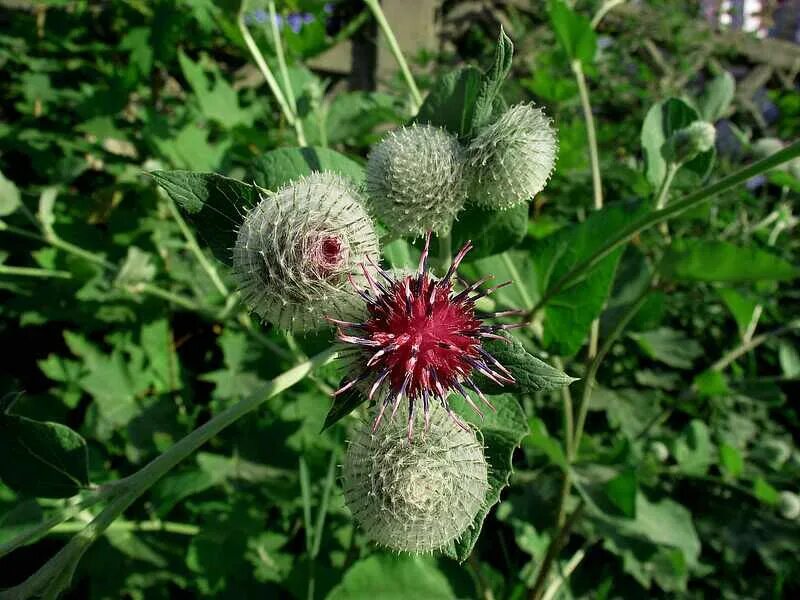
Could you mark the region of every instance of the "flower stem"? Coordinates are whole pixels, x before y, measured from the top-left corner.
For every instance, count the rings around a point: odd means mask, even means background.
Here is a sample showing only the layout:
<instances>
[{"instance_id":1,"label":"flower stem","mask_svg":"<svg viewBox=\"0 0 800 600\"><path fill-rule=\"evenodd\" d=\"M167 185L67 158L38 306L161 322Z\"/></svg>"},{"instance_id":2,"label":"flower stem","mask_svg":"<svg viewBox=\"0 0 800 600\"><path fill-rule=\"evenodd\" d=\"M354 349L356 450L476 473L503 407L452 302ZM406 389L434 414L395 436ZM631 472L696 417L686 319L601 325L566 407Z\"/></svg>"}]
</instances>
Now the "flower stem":
<instances>
[{"instance_id":1,"label":"flower stem","mask_svg":"<svg viewBox=\"0 0 800 600\"><path fill-rule=\"evenodd\" d=\"M582 67L582 63L578 60L575 60L570 63L578 85L583 113L586 125L593 185L594 205L595 210L600 210L603 206L603 194L595 125L589 95L588 89Z\"/></svg>"},{"instance_id":2,"label":"flower stem","mask_svg":"<svg viewBox=\"0 0 800 600\"><path fill-rule=\"evenodd\" d=\"M392 30L381 8L378 0L364 0L365 4L368 6L386 39L389 45L390 50L398 64L410 92L412 103L412 113L416 114L422 104L422 98L418 88Z\"/></svg>"},{"instance_id":3,"label":"flower stem","mask_svg":"<svg viewBox=\"0 0 800 600\"><path fill-rule=\"evenodd\" d=\"M284 86L287 102L294 118L294 125L296 130L298 141L301 146L307 146L302 120L298 117L296 102L292 88L285 58L285 55L281 38L277 23L277 18L274 0L268 0L268 7L270 22L270 27L278 63L279 69Z\"/></svg>"},{"instance_id":4,"label":"flower stem","mask_svg":"<svg viewBox=\"0 0 800 600\"><path fill-rule=\"evenodd\" d=\"M68 279L72 278L72 274L67 271L26 267L10 266L0 264L0 275L6 275L39 278L49 278Z\"/></svg>"}]
</instances>

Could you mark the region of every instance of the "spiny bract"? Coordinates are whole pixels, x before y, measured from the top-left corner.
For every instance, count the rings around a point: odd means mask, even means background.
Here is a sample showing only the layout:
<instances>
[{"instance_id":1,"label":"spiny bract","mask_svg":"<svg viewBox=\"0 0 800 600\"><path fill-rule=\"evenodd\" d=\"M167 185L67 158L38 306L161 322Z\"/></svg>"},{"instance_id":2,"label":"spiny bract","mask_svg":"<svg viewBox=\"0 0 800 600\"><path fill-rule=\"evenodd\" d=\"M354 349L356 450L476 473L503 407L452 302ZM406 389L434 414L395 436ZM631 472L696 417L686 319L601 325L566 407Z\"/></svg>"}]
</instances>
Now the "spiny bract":
<instances>
[{"instance_id":1,"label":"spiny bract","mask_svg":"<svg viewBox=\"0 0 800 600\"><path fill-rule=\"evenodd\" d=\"M418 553L434 551L441 548L465 532L482 506L488 489L487 464L483 451L474 431L461 429L447 417L445 411L438 409L433 412L427 432L408 441L406 435L405 418L393 419L377 432L373 432L366 424L358 430L349 444L343 467L343 484L345 500L355 519L369 538L381 545L395 550Z\"/></svg>"},{"instance_id":2,"label":"spiny bract","mask_svg":"<svg viewBox=\"0 0 800 600\"><path fill-rule=\"evenodd\" d=\"M370 153L366 173L366 188L372 210L393 233L399 236L424 234L428 230L442 233L448 231L456 214L463 207L465 196L462 179L463 167L463 151L456 138L441 128L425 125L412 125L388 134Z\"/></svg>"},{"instance_id":3,"label":"spiny bract","mask_svg":"<svg viewBox=\"0 0 800 600\"><path fill-rule=\"evenodd\" d=\"M468 147L466 171L469 177L469 199L479 206L497 210L504 210L529 200L544 188L554 168L557 150L556 136L550 120L541 109L529 104L519 104L509 108L493 123L480 130Z\"/></svg>"},{"instance_id":4,"label":"spiny bract","mask_svg":"<svg viewBox=\"0 0 800 600\"><path fill-rule=\"evenodd\" d=\"M281 328L294 331L304 331L316 328L324 323L324 316L335 315L348 319L360 313L360 304L348 280L364 281L364 269L358 265L367 257L377 257L379 250L377 237L371 220L364 208L360 197L344 179L331 173L314 173L285 186L275 193L263 195L259 203L248 212L239 230L233 252L233 273L245 302L263 319Z\"/></svg>"}]
</instances>

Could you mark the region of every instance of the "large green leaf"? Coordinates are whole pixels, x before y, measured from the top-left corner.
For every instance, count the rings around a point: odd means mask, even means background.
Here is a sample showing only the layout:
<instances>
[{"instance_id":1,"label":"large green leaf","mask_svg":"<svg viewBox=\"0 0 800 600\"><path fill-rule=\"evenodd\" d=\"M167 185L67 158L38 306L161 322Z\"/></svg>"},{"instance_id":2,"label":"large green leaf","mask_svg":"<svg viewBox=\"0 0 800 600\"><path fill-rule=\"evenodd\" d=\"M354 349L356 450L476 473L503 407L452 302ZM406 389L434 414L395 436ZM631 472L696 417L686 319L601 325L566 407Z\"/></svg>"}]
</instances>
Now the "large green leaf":
<instances>
[{"instance_id":1,"label":"large green leaf","mask_svg":"<svg viewBox=\"0 0 800 600\"><path fill-rule=\"evenodd\" d=\"M590 20L583 15L575 12L562 0L550 0L548 7L549 16L558 41L571 60L578 60L585 64L593 63L597 43L596 34L592 28Z\"/></svg>"},{"instance_id":2,"label":"large green leaf","mask_svg":"<svg viewBox=\"0 0 800 600\"><path fill-rule=\"evenodd\" d=\"M725 241L705 240L685 240L675 245L668 251L660 265L661 274L665 279L691 281L743 282L751 281L769 280L778 281L795 279L800 273L800 268L773 254L754 246L740 247Z\"/></svg>"},{"instance_id":3,"label":"large green leaf","mask_svg":"<svg viewBox=\"0 0 800 600\"><path fill-rule=\"evenodd\" d=\"M675 368L686 369L691 368L694 360L703 354L703 348L698 342L688 337L685 333L669 328L664 327L649 331L630 334L648 356Z\"/></svg>"},{"instance_id":4,"label":"large green leaf","mask_svg":"<svg viewBox=\"0 0 800 600\"><path fill-rule=\"evenodd\" d=\"M323 171L336 173L351 180L357 187L364 181L364 170L359 164L346 156L331 149L319 147L289 147L275 149L261 155L253 164L252 175L255 184L265 189L275 191L282 186L292 181L315 172Z\"/></svg>"},{"instance_id":5,"label":"large green leaf","mask_svg":"<svg viewBox=\"0 0 800 600\"><path fill-rule=\"evenodd\" d=\"M476 381L483 392L491 394L500 393L532 393L550 391L572 384L576 379L538 359L526 351L520 342L513 338L505 337L509 341L491 340L484 342L483 347L505 367L511 372L516 382L502 387L482 376L476 376Z\"/></svg>"},{"instance_id":6,"label":"large green leaf","mask_svg":"<svg viewBox=\"0 0 800 600\"><path fill-rule=\"evenodd\" d=\"M601 312L610 292L617 265L622 252L620 247L601 261L584 277L574 284L562 290L548 301L543 310L543 344L556 355L568 356L577 352L586 336L591 323ZM618 230L648 210L643 204L637 205L613 204L593 213L582 223L561 229L552 235L534 243L530 250L539 289L545 291L556 283L578 263L593 255L598 248Z\"/></svg>"},{"instance_id":7,"label":"large green leaf","mask_svg":"<svg viewBox=\"0 0 800 600\"><path fill-rule=\"evenodd\" d=\"M213 173L200 173L188 171L155 171L150 174L156 181L185 212L194 229L210 248L216 258L225 264L230 265L232 260L231 249L234 245L236 233L247 210L258 202L259 189L255 186L246 184L240 181Z\"/></svg>"},{"instance_id":8,"label":"large green leaf","mask_svg":"<svg viewBox=\"0 0 800 600\"><path fill-rule=\"evenodd\" d=\"M515 450L529 431L527 421L518 401L510 394L503 394L489 397L496 411L487 410L483 419L472 410L462 398L454 395L449 398L451 405L461 416L479 429L483 439L485 456L490 466L488 475L489 487L484 503L469 529L458 539L445 548L445 553L463 563L469 556L480 534L484 520L493 505L499 502L502 489L508 485L512 470L512 457ZM473 396L473 400L477 405L481 401Z\"/></svg>"},{"instance_id":9,"label":"large green leaf","mask_svg":"<svg viewBox=\"0 0 800 600\"><path fill-rule=\"evenodd\" d=\"M341 581L327 596L325 600L361 600L367 598L371 600L405 600L409 598L418 598L428 600L450 600L456 597L445 576L436 567L435 563L431 559L404 555L396 556L384 554L374 554L354 563L345 573Z\"/></svg>"},{"instance_id":10,"label":"large green leaf","mask_svg":"<svg viewBox=\"0 0 800 600\"><path fill-rule=\"evenodd\" d=\"M73 496L89 485L87 448L85 440L77 433L65 425L49 422L42 422L3 412L0 417L0 480L10 488L20 493L38 497L61 498Z\"/></svg>"}]
</instances>

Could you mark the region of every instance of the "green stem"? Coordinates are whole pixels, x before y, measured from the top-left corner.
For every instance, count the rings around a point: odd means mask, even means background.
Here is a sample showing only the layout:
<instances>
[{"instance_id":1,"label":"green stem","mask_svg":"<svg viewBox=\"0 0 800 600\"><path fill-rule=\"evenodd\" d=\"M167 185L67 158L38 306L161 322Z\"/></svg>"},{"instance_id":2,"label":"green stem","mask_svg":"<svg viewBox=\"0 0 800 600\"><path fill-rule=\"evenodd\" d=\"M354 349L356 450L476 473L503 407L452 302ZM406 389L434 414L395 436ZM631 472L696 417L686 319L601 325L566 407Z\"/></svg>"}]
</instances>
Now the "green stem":
<instances>
[{"instance_id":1,"label":"green stem","mask_svg":"<svg viewBox=\"0 0 800 600\"><path fill-rule=\"evenodd\" d=\"M680 165L671 161L667 166L667 170L656 197L655 206L656 210L660 210L664 208L668 201L668 194L675 175L679 169Z\"/></svg>"},{"instance_id":2,"label":"green stem","mask_svg":"<svg viewBox=\"0 0 800 600\"><path fill-rule=\"evenodd\" d=\"M285 93L288 105L294 117L294 124L298 141L301 146L307 146L302 120L298 116L296 103L288 71L282 42L279 30L277 24L277 18L274 0L268 0L268 7L270 22L270 27L281 76L284 85Z\"/></svg>"},{"instance_id":3,"label":"green stem","mask_svg":"<svg viewBox=\"0 0 800 600\"><path fill-rule=\"evenodd\" d=\"M652 288L652 282L628 308L625 314L621 317L598 350L596 355L589 364L584 380L584 385L578 410L578 414L573 437L572 452L569 458L571 462L577 457L587 415L596 376L601 363L613 345L623 332L625 328L643 305Z\"/></svg>"},{"instance_id":4,"label":"green stem","mask_svg":"<svg viewBox=\"0 0 800 600\"><path fill-rule=\"evenodd\" d=\"M0 265L0 275L7 275L28 277L41 278L49 278L68 279L72 278L72 274L66 271L25 267L21 267L4 265Z\"/></svg>"},{"instance_id":5,"label":"green stem","mask_svg":"<svg viewBox=\"0 0 800 600\"><path fill-rule=\"evenodd\" d=\"M191 252L193 253L215 287L223 297L229 296L229 290L222 280L217 270L214 266L208 259L200 247L195 236L180 213L171 196L167 194L163 194L166 198L167 205L172 216L179 228Z\"/></svg>"},{"instance_id":6,"label":"green stem","mask_svg":"<svg viewBox=\"0 0 800 600\"><path fill-rule=\"evenodd\" d=\"M446 232L437 236L438 242L438 252L439 266L443 274L448 269L452 261L452 236L451 231Z\"/></svg>"},{"instance_id":7,"label":"green stem","mask_svg":"<svg viewBox=\"0 0 800 600\"><path fill-rule=\"evenodd\" d=\"M132 521L118 520L109 526L108 531L164 532L190 536L197 535L201 531L200 527L190 524L155 520L145 521ZM50 529L50 533L55 534L59 534L76 533L83 530L86 526L85 522L79 521L75 522L61 523Z\"/></svg>"},{"instance_id":8,"label":"green stem","mask_svg":"<svg viewBox=\"0 0 800 600\"><path fill-rule=\"evenodd\" d=\"M615 236L606 241L589 257L581 261L557 281L541 298L527 316L528 322L533 322L539 310L555 296L577 280L615 250L646 229L665 221L710 199L715 196L744 182L754 176L769 170L800 155L800 141L796 141L783 149L764 159L758 161L714 183L686 196L679 201L674 202L662 209L646 214L620 229Z\"/></svg>"},{"instance_id":9,"label":"green stem","mask_svg":"<svg viewBox=\"0 0 800 600\"><path fill-rule=\"evenodd\" d=\"M125 288L128 292L134 294L138 292L144 293L167 301L182 307L190 311L201 313L209 312L200 305L192 300L181 296L158 286L148 283L142 283L129 288Z\"/></svg>"},{"instance_id":10,"label":"green stem","mask_svg":"<svg viewBox=\"0 0 800 600\"><path fill-rule=\"evenodd\" d=\"M381 8L378 0L363 0L371 11L382 32L386 38L392 53L400 68L412 98L412 113L416 114L422 104L422 99L421 95L401 50L390 26Z\"/></svg>"},{"instance_id":11,"label":"green stem","mask_svg":"<svg viewBox=\"0 0 800 600\"><path fill-rule=\"evenodd\" d=\"M727 353L723 356L710 367L710 370L719 372L723 371L731 364L740 357L756 348L771 338L775 337L796 329L800 328L800 319L796 319L783 326L751 338Z\"/></svg>"},{"instance_id":12,"label":"green stem","mask_svg":"<svg viewBox=\"0 0 800 600\"><path fill-rule=\"evenodd\" d=\"M83 554L94 541L99 538L128 507L176 465L221 431L268 400L276 396L305 378L312 370L330 362L336 357L336 350L333 346L305 362L290 369L266 384L258 391L222 412L180 440L165 452L132 475L120 481L113 488L114 492L108 506L77 534L52 558L27 580L18 586L6 591L9 597L29 597L40 594L55 595L69 585L72 573Z\"/></svg>"},{"instance_id":13,"label":"green stem","mask_svg":"<svg viewBox=\"0 0 800 600\"><path fill-rule=\"evenodd\" d=\"M597 211L603 207L603 198L602 183L599 162L599 158L594 120L590 102L589 93L582 67L582 63L578 60L575 60L570 63L578 85L583 113L586 125L592 177L594 201L594 207Z\"/></svg>"},{"instance_id":14,"label":"green stem","mask_svg":"<svg viewBox=\"0 0 800 600\"><path fill-rule=\"evenodd\" d=\"M301 145L305 145L305 139L303 134L302 125L298 126L296 123L297 119L289 106L285 97L270 68L259 49L246 24L244 18L244 2L238 15L237 22L246 45L280 107L288 123L295 128L298 141Z\"/></svg>"},{"instance_id":15,"label":"green stem","mask_svg":"<svg viewBox=\"0 0 800 600\"><path fill-rule=\"evenodd\" d=\"M591 24L592 29L596 29L601 21L605 16L609 12L614 8L624 3L627 0L606 0L597 11L592 19Z\"/></svg>"}]
</instances>

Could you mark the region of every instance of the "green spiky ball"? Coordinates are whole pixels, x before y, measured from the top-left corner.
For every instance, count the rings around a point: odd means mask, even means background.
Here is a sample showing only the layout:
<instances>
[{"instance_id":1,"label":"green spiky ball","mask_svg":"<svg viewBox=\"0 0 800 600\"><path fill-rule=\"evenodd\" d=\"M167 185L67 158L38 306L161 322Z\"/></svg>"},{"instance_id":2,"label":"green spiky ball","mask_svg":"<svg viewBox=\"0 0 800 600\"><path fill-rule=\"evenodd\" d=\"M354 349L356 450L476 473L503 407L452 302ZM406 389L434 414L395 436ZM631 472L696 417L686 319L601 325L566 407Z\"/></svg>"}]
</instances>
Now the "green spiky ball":
<instances>
[{"instance_id":1,"label":"green spiky ball","mask_svg":"<svg viewBox=\"0 0 800 600\"><path fill-rule=\"evenodd\" d=\"M529 200L544 188L554 168L557 151L557 140L551 121L541 109L529 104L519 104L509 108L494 122L482 128L468 146L466 171L469 183L469 196L472 202L481 207L496 210L504 210Z\"/></svg>"},{"instance_id":2,"label":"green spiky ball","mask_svg":"<svg viewBox=\"0 0 800 600\"><path fill-rule=\"evenodd\" d=\"M388 134L370 153L366 173L366 188L371 208L392 233L399 236L420 236L429 231L444 233L448 231L456 214L463 206L465 197L462 179L463 167L463 150L455 137L443 129L428 125L411 125Z\"/></svg>"},{"instance_id":3,"label":"green spiky ball","mask_svg":"<svg viewBox=\"0 0 800 600\"><path fill-rule=\"evenodd\" d=\"M487 465L482 446L473 431L466 431L457 426L439 406L431 411L429 429L425 433L423 417L417 414L413 438L408 439L407 416L400 413L380 426L374 434L367 424L357 431L349 444L343 467L343 483L345 500L356 521L369 538L381 546L400 551L422 553L438 550L459 537L467 530L483 504L488 488Z\"/></svg>"},{"instance_id":4,"label":"green spiky ball","mask_svg":"<svg viewBox=\"0 0 800 600\"><path fill-rule=\"evenodd\" d=\"M379 257L379 245L372 221L363 206L363 200L345 179L330 173L313 173L282 188L276 192L262 195L260 202L247 213L239 229L233 252L233 274L243 298L249 307L266 321L289 331L308 331L321 327L326 316L345 319L360 315L363 303L355 294L348 276L361 286L365 284L361 263L369 270L375 270L366 260L369 255L377 265Z\"/></svg>"}]
</instances>

